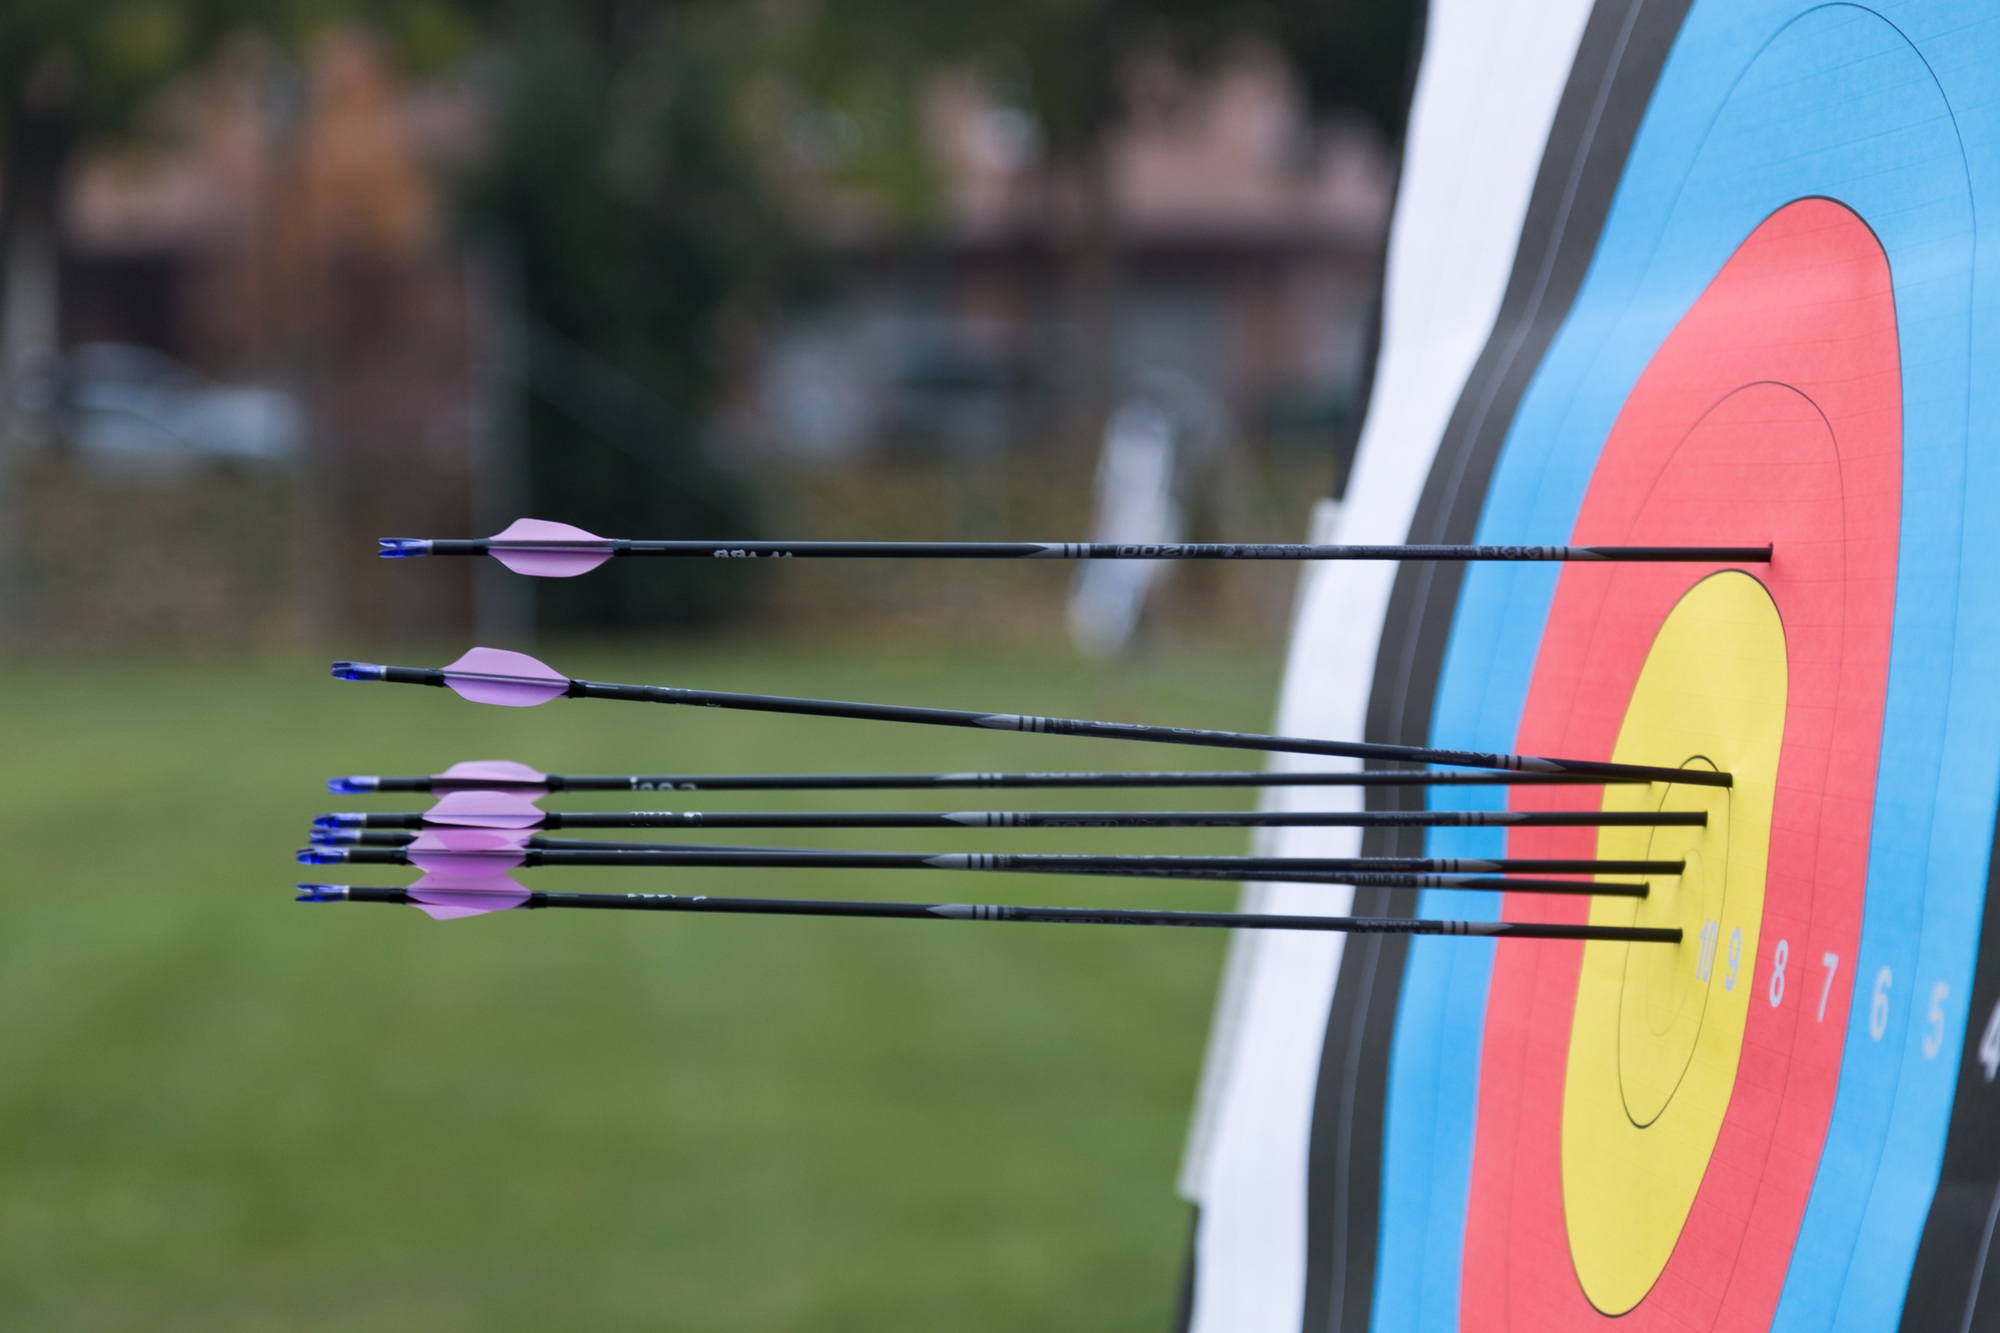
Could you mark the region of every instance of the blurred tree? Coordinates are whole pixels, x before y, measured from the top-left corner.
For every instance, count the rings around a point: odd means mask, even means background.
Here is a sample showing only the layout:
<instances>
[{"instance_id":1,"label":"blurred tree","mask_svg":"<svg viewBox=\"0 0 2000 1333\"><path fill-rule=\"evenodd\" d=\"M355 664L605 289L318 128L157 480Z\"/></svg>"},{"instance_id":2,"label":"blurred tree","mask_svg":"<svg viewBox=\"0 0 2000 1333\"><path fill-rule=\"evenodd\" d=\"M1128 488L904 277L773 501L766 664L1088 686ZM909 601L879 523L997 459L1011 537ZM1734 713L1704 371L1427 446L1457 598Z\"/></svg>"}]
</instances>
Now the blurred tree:
<instances>
[{"instance_id":1,"label":"blurred tree","mask_svg":"<svg viewBox=\"0 0 2000 1333\"><path fill-rule=\"evenodd\" d=\"M702 0L513 0L485 12L499 52L493 70L497 117L486 160L464 191L467 221L510 266L522 327L518 340L530 489L536 515L620 535L723 537L748 533L746 490L705 453L700 432L714 405L726 324L784 273L784 231L758 173L759 156L743 119L763 47L753 7ZM706 620L724 613L742 593L745 574L719 569L629 568L619 562L596 578L536 587L541 620L556 625L625 626Z\"/></svg>"},{"instance_id":2,"label":"blurred tree","mask_svg":"<svg viewBox=\"0 0 2000 1333\"><path fill-rule=\"evenodd\" d=\"M0 4L0 381L0 449L30 421L59 337L57 200L68 162L92 141L132 131L147 99L238 34L255 34L290 50L339 25L380 33L404 64L438 70L483 49L496 109L489 155L467 189L468 218L508 260L523 316L517 367L533 393L524 415L536 512L616 532L739 535L747 529L744 493L703 454L697 432L715 396L717 331L732 301L745 301L782 247L739 122L763 40L755 12L717 0L7 0ZM547 612L559 623L625 624L706 618L724 608L729 578L692 570L681 580L621 568L607 577L546 590Z\"/></svg>"},{"instance_id":3,"label":"blurred tree","mask_svg":"<svg viewBox=\"0 0 2000 1333\"><path fill-rule=\"evenodd\" d=\"M76 154L94 143L135 131L148 99L207 59L221 43L238 36L262 38L293 49L333 25L359 24L385 35L403 58L434 67L458 57L469 31L451 0L0 0L0 646L24 634L14 496L16 446L37 441L50 426L61 328L61 237L58 214L63 183Z\"/></svg>"},{"instance_id":4,"label":"blurred tree","mask_svg":"<svg viewBox=\"0 0 2000 1333\"><path fill-rule=\"evenodd\" d=\"M36 405L26 400L57 344L58 286L57 192L65 166L86 136L122 127L139 101L201 56L241 16L239 5L229 0L12 0L0 8L0 193L0 369L9 390L9 418Z\"/></svg>"},{"instance_id":5,"label":"blurred tree","mask_svg":"<svg viewBox=\"0 0 2000 1333\"><path fill-rule=\"evenodd\" d=\"M59 308L57 211L60 183L74 154L93 140L130 131L136 111L165 84L194 67L230 36L256 31L290 45L336 23L362 22L395 38L400 51L433 64L463 49L466 27L448 0L62 0L8 0L0 6L0 372L16 390L38 374L34 363L56 350Z\"/></svg>"},{"instance_id":6,"label":"blurred tree","mask_svg":"<svg viewBox=\"0 0 2000 1333\"><path fill-rule=\"evenodd\" d=\"M1122 88L1133 57L1154 52L1170 54L1194 70L1210 66L1251 40L1283 58L1317 113L1348 111L1366 116L1392 141L1400 135L1408 98L1414 43L1422 15L1422 0L984 0L945 6L922 0L820 0L791 44L807 82L835 100L892 79L911 96L923 78L950 64L1019 72L1010 89L1037 115L1053 153L1084 153L1123 112Z\"/></svg>"},{"instance_id":7,"label":"blurred tree","mask_svg":"<svg viewBox=\"0 0 2000 1333\"><path fill-rule=\"evenodd\" d=\"M1366 117L1392 145L1401 139L1423 14L1423 0L990 0L944 5L931 0L820 0L792 47L798 79L829 105L874 112L877 157L924 155L921 119L912 108L887 116L879 108L896 95L907 109L923 97L925 82L943 66L969 67L984 74L992 90L1032 115L1039 126L1051 175L1067 185L1076 207L1070 239L1072 317L1083 335L1089 428L1108 406L1115 304L1116 238L1106 162L1106 137L1128 111L1123 97L1136 58L1161 54L1198 73L1254 44L1281 58L1318 118L1341 111Z\"/></svg>"}]
</instances>

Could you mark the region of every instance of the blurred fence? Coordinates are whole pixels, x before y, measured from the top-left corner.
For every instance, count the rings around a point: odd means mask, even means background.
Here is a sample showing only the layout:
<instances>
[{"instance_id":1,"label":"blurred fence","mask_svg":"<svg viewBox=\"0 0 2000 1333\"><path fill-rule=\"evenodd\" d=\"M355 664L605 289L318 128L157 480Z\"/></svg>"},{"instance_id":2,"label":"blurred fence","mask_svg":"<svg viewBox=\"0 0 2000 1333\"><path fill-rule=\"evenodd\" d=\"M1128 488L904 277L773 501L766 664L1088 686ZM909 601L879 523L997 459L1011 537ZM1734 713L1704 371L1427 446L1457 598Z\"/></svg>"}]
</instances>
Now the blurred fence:
<instances>
[{"instance_id":1,"label":"blurred fence","mask_svg":"<svg viewBox=\"0 0 2000 1333\"><path fill-rule=\"evenodd\" d=\"M282 647L300 643L306 627L306 604L300 594L307 553L300 549L302 495L288 474L217 467L170 480L119 481L71 460L41 459L21 469L17 481L19 509L15 590L18 648L32 652L99 652L137 648Z\"/></svg>"},{"instance_id":2,"label":"blurred fence","mask_svg":"<svg viewBox=\"0 0 2000 1333\"><path fill-rule=\"evenodd\" d=\"M1077 540L1091 525L1095 450L1080 448L1005 454L973 470L938 461L887 459L831 472L807 470L768 472L764 489L769 529L799 538L966 539ZM758 618L804 632L831 634L927 634L965 640L1065 641L1067 606L1078 570L1069 563L1029 561L964 562L789 561L772 570ZM1234 639L1279 637L1291 604L1298 571L1287 564L1187 562L1168 569L1151 604L1141 642L1148 636ZM1260 494L1258 529L1250 530L1243 512L1221 513L1209 495L1192 504L1190 540L1302 540L1315 502L1327 494L1331 478L1324 458L1261 449L1243 451L1255 473L1240 481Z\"/></svg>"},{"instance_id":3,"label":"blurred fence","mask_svg":"<svg viewBox=\"0 0 2000 1333\"><path fill-rule=\"evenodd\" d=\"M310 472L211 464L166 475L120 475L58 453L30 460L17 472L16 652L40 654L286 650L362 642L461 643L475 632L473 585L485 562L436 560L384 566L374 556L375 536L470 533L461 479L366 476L315 479ZM756 476L763 531L796 539L1078 539L1090 524L1094 457L1081 449L1011 453L968 467L952 460L883 456L837 470L768 466ZM1061 643L1077 568L1064 562L799 561L735 570L744 599L723 625L733 630L849 640L870 637ZM1282 630L1298 571L1284 564L1195 562L1166 569L1140 637L1272 639ZM1257 449L1250 484L1266 499L1255 527L1204 502L1190 513L1191 540L1299 540L1328 481L1325 460ZM642 572L694 578L723 574L703 566Z\"/></svg>"}]
</instances>

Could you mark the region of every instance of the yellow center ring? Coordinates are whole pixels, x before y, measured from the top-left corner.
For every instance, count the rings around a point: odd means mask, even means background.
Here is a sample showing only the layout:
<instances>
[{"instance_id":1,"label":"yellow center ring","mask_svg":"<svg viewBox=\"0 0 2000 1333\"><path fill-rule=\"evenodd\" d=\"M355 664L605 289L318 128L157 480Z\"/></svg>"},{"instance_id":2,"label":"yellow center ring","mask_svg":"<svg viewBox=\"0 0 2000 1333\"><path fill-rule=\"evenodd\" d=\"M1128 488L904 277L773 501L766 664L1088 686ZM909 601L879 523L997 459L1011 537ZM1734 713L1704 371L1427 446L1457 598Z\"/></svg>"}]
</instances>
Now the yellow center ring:
<instances>
[{"instance_id":1,"label":"yellow center ring","mask_svg":"<svg viewBox=\"0 0 2000 1333\"><path fill-rule=\"evenodd\" d=\"M1561 1124L1564 1215L1575 1273L1591 1305L1607 1315L1625 1314L1642 1300L1667 1265L1707 1168L1733 1091L1750 1001L1788 686L1784 631L1776 607L1762 585L1745 573L1727 572L1708 577L1684 595L1662 625L1643 665L1613 751L1616 761L1723 769L1734 776L1732 788L1661 784L1606 787L1605 810L1703 810L1709 815L1705 828L1603 828L1597 845L1600 858L1685 860L1682 875L1652 877L1646 900L1595 899L1590 920L1602 924L1680 925L1685 935L1677 948L1593 942L1585 946L1568 1054Z\"/></svg>"}]
</instances>

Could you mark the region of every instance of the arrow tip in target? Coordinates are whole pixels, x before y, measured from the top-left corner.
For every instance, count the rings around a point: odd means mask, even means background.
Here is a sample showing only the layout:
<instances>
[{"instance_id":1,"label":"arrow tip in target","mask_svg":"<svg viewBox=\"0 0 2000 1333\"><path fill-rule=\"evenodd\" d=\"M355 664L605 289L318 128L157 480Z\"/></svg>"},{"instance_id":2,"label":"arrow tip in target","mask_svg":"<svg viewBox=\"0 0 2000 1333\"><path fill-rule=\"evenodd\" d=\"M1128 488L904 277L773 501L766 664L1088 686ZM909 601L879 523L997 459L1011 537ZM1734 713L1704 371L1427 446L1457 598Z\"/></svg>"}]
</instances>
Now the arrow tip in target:
<instances>
[{"instance_id":1,"label":"arrow tip in target","mask_svg":"<svg viewBox=\"0 0 2000 1333\"><path fill-rule=\"evenodd\" d=\"M445 685L463 698L476 702L511 707L535 706L565 694L569 679L527 654L477 646L443 669ZM348 677L374 679L380 677Z\"/></svg>"},{"instance_id":2,"label":"arrow tip in target","mask_svg":"<svg viewBox=\"0 0 2000 1333\"><path fill-rule=\"evenodd\" d=\"M612 541L571 525L523 517L488 541L487 552L513 572L529 576L561 578L578 576L593 570L613 556Z\"/></svg>"}]
</instances>

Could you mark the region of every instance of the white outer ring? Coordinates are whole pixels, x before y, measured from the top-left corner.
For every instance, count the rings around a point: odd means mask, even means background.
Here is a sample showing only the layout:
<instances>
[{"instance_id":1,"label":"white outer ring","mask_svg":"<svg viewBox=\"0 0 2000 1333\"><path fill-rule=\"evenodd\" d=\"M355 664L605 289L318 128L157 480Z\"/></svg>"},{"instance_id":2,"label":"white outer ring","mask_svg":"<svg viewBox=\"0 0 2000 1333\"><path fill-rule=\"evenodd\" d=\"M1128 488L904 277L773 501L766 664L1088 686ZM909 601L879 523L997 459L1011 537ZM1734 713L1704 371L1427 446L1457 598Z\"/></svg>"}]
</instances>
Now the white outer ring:
<instances>
[{"instance_id":1,"label":"white outer ring","mask_svg":"<svg viewBox=\"0 0 2000 1333\"><path fill-rule=\"evenodd\" d=\"M1405 542L1441 436L1499 312L1536 176L1591 6L1590 0L1432 0L1389 247L1382 351L1346 501L1317 515L1312 542L1371 543ZM1180 1177L1181 1193L1200 1206L1193 1333L1297 1333L1303 1316L1308 1142L1319 1054L1345 938L1334 934L1259 931L1234 934ZM1328 561L1306 565L1275 730L1285 735L1360 741L1395 565ZM1243 911L1345 915L1353 891L1323 886L1252 884L1243 892ZM1290 856L1358 855L1358 829L1266 829L1257 851ZM1360 789L1292 788L1273 792L1269 809L1360 809ZM1324 759L1277 755L1272 768L1324 767Z\"/></svg>"}]
</instances>

